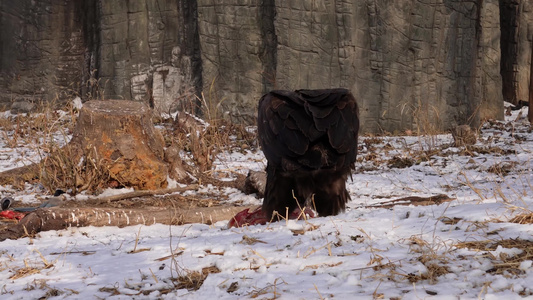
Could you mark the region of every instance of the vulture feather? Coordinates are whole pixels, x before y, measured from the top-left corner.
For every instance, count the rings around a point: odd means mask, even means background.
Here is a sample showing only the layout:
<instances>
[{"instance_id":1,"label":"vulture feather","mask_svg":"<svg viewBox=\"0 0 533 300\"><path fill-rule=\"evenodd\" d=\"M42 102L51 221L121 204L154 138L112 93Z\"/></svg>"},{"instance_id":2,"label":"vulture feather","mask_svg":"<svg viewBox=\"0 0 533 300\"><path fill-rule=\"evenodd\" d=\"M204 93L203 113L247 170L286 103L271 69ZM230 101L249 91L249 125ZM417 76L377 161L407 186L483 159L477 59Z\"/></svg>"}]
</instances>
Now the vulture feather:
<instances>
[{"instance_id":1,"label":"vulture feather","mask_svg":"<svg viewBox=\"0 0 533 300\"><path fill-rule=\"evenodd\" d=\"M335 215L344 210L350 197L346 189L346 180L354 168L357 152L357 144L359 125L357 104L352 94L346 89L323 89L319 90L273 91L261 97L258 108L258 134L261 147L268 161L267 168L267 180L262 211L269 219L275 210L284 216L287 208L289 212L309 204L322 216Z\"/></svg>"}]
</instances>

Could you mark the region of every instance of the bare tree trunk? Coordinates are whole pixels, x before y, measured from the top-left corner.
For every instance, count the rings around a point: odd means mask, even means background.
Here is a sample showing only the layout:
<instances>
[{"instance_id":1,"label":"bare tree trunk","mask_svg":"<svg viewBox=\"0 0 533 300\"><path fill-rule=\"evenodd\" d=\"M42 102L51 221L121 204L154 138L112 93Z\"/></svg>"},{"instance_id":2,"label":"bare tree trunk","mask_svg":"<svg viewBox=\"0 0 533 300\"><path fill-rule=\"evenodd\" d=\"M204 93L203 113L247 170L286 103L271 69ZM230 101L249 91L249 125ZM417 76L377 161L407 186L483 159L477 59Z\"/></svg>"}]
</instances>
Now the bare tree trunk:
<instances>
[{"instance_id":1,"label":"bare tree trunk","mask_svg":"<svg viewBox=\"0 0 533 300\"><path fill-rule=\"evenodd\" d=\"M114 208L55 208L39 209L27 215L19 223L9 227L0 233L0 241L8 239L16 239L42 231L53 230L61 230L70 227L99 226L115 226L122 227L141 224L150 225L158 223L162 224L175 225L190 223L196 223L211 224L223 220L227 220L231 218L238 212L249 207L237 207L229 206L223 207L218 206L214 207L209 207L189 209L179 208L120 209Z\"/></svg>"}]
</instances>

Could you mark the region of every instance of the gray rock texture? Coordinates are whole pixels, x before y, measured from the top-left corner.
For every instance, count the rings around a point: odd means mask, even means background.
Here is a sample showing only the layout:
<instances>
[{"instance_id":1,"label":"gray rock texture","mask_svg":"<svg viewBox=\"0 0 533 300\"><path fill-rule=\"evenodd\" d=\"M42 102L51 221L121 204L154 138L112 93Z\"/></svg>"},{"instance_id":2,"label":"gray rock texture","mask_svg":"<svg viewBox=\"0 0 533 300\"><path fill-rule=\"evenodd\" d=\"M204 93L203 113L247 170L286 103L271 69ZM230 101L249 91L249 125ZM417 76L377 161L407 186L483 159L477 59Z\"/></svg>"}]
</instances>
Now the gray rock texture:
<instances>
[{"instance_id":1,"label":"gray rock texture","mask_svg":"<svg viewBox=\"0 0 533 300\"><path fill-rule=\"evenodd\" d=\"M0 102L5 107L9 107L11 102L23 100L37 102L41 100L55 101L79 89L83 75L84 41L83 30L77 14L78 7L78 1L37 1L3 0L0 4Z\"/></svg>"},{"instance_id":2,"label":"gray rock texture","mask_svg":"<svg viewBox=\"0 0 533 300\"><path fill-rule=\"evenodd\" d=\"M503 118L503 99L513 102L527 100L533 26L533 4L524 0L432 0L426 1L404 0L277 0L132 0L126 1L76 0L2 0L0 6L0 104L7 108L15 101L56 101L60 103L78 96L84 100L121 98L147 102L159 113L179 109L229 118L236 122L255 123L257 102L261 95L273 89L331 88L342 87L350 89L359 101L363 132L400 132L408 129L421 131L442 130L465 124L476 126L485 118Z\"/></svg>"},{"instance_id":3,"label":"gray rock texture","mask_svg":"<svg viewBox=\"0 0 533 300\"><path fill-rule=\"evenodd\" d=\"M147 1L104 1L92 0L76 1L72 0L64 1L55 0L41 1L17 0L3 0L0 4L0 103L7 103L22 98L37 102L42 100L49 101L71 99L75 95L81 96L83 100L98 98L129 99L147 102L161 112L168 112L172 107L182 105L181 101L197 101L193 96L185 100L183 95L199 93L201 89L201 69L199 43L196 27L196 1L159 0Z\"/></svg>"},{"instance_id":4,"label":"gray rock texture","mask_svg":"<svg viewBox=\"0 0 533 300\"><path fill-rule=\"evenodd\" d=\"M531 52L533 48L533 1L519 0L500 0L501 24L502 31L501 42L502 59L501 62L501 72L503 83L503 96L506 101L516 104L521 100L528 101L529 88L530 84L530 76Z\"/></svg>"}]
</instances>

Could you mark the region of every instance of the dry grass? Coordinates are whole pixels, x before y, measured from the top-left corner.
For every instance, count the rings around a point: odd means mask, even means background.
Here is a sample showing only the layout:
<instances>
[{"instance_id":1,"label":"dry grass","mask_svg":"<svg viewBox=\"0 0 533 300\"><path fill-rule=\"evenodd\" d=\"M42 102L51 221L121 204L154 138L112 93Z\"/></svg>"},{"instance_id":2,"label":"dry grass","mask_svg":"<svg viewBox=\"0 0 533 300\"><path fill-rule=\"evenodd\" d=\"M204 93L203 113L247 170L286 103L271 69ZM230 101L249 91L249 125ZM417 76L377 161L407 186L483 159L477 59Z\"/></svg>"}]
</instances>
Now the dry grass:
<instances>
[{"instance_id":1,"label":"dry grass","mask_svg":"<svg viewBox=\"0 0 533 300\"><path fill-rule=\"evenodd\" d=\"M487 171L501 176L505 176L512 172L518 163L519 162L512 161L509 161L505 162L499 162L489 167Z\"/></svg>"},{"instance_id":2,"label":"dry grass","mask_svg":"<svg viewBox=\"0 0 533 300\"><path fill-rule=\"evenodd\" d=\"M199 289L209 274L216 273L220 273L220 270L214 266L202 268L201 272L199 271L189 271L182 275L181 275L174 279L175 284L177 289L186 289L190 291L194 291Z\"/></svg>"},{"instance_id":3,"label":"dry grass","mask_svg":"<svg viewBox=\"0 0 533 300\"><path fill-rule=\"evenodd\" d=\"M524 271L520 269L521 263L528 260L533 260L533 241L525 240L516 238L518 239L487 240L483 241L478 241L462 242L455 245L458 248L466 248L472 250L483 252L482 257L489 258L493 264L493 268L487 271L488 273L497 274L503 274L509 276L523 275ZM522 251L516 255L509 255L502 252L498 257L487 251L494 251L498 249L498 247L509 249L518 249Z\"/></svg>"},{"instance_id":4,"label":"dry grass","mask_svg":"<svg viewBox=\"0 0 533 300\"><path fill-rule=\"evenodd\" d=\"M82 150L63 147L68 141L76 122L77 110L67 105L66 114L60 114L54 107L58 105L52 104L37 108L38 113L22 114L0 120L4 143L10 148L27 147L32 144L38 155L39 161L32 161L28 163L39 163L39 174L31 174L31 179L39 179L44 186L51 192L58 188L70 190L75 194L85 190L96 192L106 188L110 180L108 168L109 163L96 156L91 149L83 149L84 153L75 153ZM179 149L188 153L191 160L185 162L185 169L199 179L210 175L216 155L225 150L240 151L246 151L257 147L255 132L243 125L234 124L224 119L219 111L220 105L213 105L218 100L195 96L192 91L188 91L179 101L181 110L180 115L195 115L198 111L205 117L205 121L191 117L197 123L189 124L183 124L178 121L160 119L166 141L166 146L177 145ZM99 84L95 82L97 89Z\"/></svg>"},{"instance_id":5,"label":"dry grass","mask_svg":"<svg viewBox=\"0 0 533 300\"><path fill-rule=\"evenodd\" d=\"M97 156L93 149L89 149L85 155L81 155L78 150L68 145L64 147L57 147L51 148L47 156L43 156L39 164L40 168L40 181L49 191L53 191L59 187L70 191L74 194L87 190L92 191L101 190L107 187L102 185L109 183L110 177L108 168L109 162L102 159Z\"/></svg>"},{"instance_id":6,"label":"dry grass","mask_svg":"<svg viewBox=\"0 0 533 300\"><path fill-rule=\"evenodd\" d=\"M533 224L533 212L531 211L527 212L525 212L518 215L517 215L508 221L512 223L523 224Z\"/></svg>"},{"instance_id":7,"label":"dry grass","mask_svg":"<svg viewBox=\"0 0 533 300\"><path fill-rule=\"evenodd\" d=\"M52 268L54 266L55 262L49 262L37 249L33 251L38 253L42 261L42 266L35 266L28 261L29 260L24 259L24 267L20 268L15 268L13 271L13 275L9 277L9 279L14 280L15 280L28 276L35 274L40 273L41 270L48 269Z\"/></svg>"},{"instance_id":8,"label":"dry grass","mask_svg":"<svg viewBox=\"0 0 533 300\"><path fill-rule=\"evenodd\" d=\"M53 110L50 106L39 108L40 113L26 114L21 114L13 116L9 118L0 118L0 128L2 131L3 139L10 148L26 147L35 144L53 144L53 134L60 132L65 136L72 131L74 124L72 120L73 114L67 111L68 117L63 117L58 112Z\"/></svg>"},{"instance_id":9,"label":"dry grass","mask_svg":"<svg viewBox=\"0 0 533 300\"><path fill-rule=\"evenodd\" d=\"M199 97L193 94L192 89L189 95L183 98L177 117L169 126L164 126L166 141L165 139L166 146L177 145L177 148L186 151L192 159L191 164L195 167L189 167L189 172L196 175L210 171L216 155L225 150L240 151L245 151L257 147L256 137L254 132L242 124L235 124L222 117L223 114L219 111L222 100L212 99L213 95L209 92L207 100L203 94ZM198 111L203 119L196 118L195 116Z\"/></svg>"},{"instance_id":10,"label":"dry grass","mask_svg":"<svg viewBox=\"0 0 533 300\"><path fill-rule=\"evenodd\" d=\"M246 295L253 299L255 299L261 296L271 294L273 295L264 299L277 299L282 295L279 291L279 286L282 285L287 285L287 281L286 283L282 278L276 278L273 283L261 288L256 288Z\"/></svg>"},{"instance_id":11,"label":"dry grass","mask_svg":"<svg viewBox=\"0 0 533 300\"><path fill-rule=\"evenodd\" d=\"M68 184L64 185L61 178L65 178L65 180L73 180L72 171L74 162L70 153L66 153L60 145L67 143L69 135L72 131L76 117L74 110L72 107L64 114L54 109L54 103L48 105L38 106L35 113L27 114L20 114L7 118L0 119L0 128L3 134L3 140L9 148L28 147L38 153L40 159L40 163L36 161L29 161L28 164L39 163L39 174L36 174L43 184L46 187L52 192L59 187L66 188L71 187Z\"/></svg>"},{"instance_id":12,"label":"dry grass","mask_svg":"<svg viewBox=\"0 0 533 300\"><path fill-rule=\"evenodd\" d=\"M427 271L423 273L417 274L410 273L405 277L412 283L422 280L428 280L431 285L437 282L438 277L446 274L450 272L447 265L450 259L448 255L450 251L444 242L437 239L430 243L418 236L413 236L407 241L409 242L410 252L416 255L416 259L426 267Z\"/></svg>"}]
</instances>

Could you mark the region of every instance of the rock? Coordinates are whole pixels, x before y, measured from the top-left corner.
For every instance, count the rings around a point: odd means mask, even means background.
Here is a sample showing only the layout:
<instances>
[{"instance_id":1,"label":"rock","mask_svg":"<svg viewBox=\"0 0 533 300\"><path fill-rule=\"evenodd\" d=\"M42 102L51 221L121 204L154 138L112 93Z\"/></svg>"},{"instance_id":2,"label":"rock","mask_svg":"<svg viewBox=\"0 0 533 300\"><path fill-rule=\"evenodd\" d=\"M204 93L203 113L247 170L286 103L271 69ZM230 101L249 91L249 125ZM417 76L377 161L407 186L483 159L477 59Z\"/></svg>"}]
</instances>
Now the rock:
<instances>
[{"instance_id":1,"label":"rock","mask_svg":"<svg viewBox=\"0 0 533 300\"><path fill-rule=\"evenodd\" d=\"M224 116L236 122L255 124L257 99L272 89L290 89L343 87L351 90L359 102L363 132L403 131L417 129L418 124L430 122L437 130L451 129L463 123L476 127L482 119L503 119L503 98L516 104L518 99L528 99L529 64L533 26L533 1L489 0L474 2L436 0L432 1L321 1L227 0L222 2L209 0L110 1L94 0L41 1L21 0L0 3L0 48L0 105L22 99L53 101L67 101L77 94L84 100L107 98L129 99L150 104L156 112L164 113L178 109L199 114L202 94L213 115Z\"/></svg>"},{"instance_id":2,"label":"rock","mask_svg":"<svg viewBox=\"0 0 533 300\"><path fill-rule=\"evenodd\" d=\"M35 104L31 102L27 101L17 101L13 103L11 107L11 113L14 114L29 113L33 111L35 107Z\"/></svg>"},{"instance_id":3,"label":"rock","mask_svg":"<svg viewBox=\"0 0 533 300\"><path fill-rule=\"evenodd\" d=\"M196 18L196 1L181 0L143 1L138 0L123 2L93 0L81 1L40 1L23 0L19 1L0 2L0 92L0 103L29 97L36 100L68 102L77 94L85 101L96 99L129 99L149 103L159 112L168 113L168 109L182 98L176 97L183 91L192 90L200 96L202 79L201 74L200 49ZM164 73L170 73L168 78Z\"/></svg>"},{"instance_id":4,"label":"rock","mask_svg":"<svg viewBox=\"0 0 533 300\"><path fill-rule=\"evenodd\" d=\"M215 90L214 99L225 99L221 106L233 120L254 118L257 99L270 88L285 89L346 87L352 91L359 103L363 132L402 131L415 128L421 123L431 123L438 131L471 121L475 124L482 118L504 118L501 91L499 36L499 9L497 0L483 1L482 6L472 5L465 6L459 1L440 2L378 1L303 1L261 1L259 5L252 5L252 1L234 1L250 5L228 7L228 2L198 1L199 24L203 63L204 90ZM260 23L254 21L256 15L265 16ZM213 83L205 78L216 78Z\"/></svg>"},{"instance_id":5,"label":"rock","mask_svg":"<svg viewBox=\"0 0 533 300\"><path fill-rule=\"evenodd\" d=\"M76 97L72 100L71 104L72 108L78 111L82 108L83 104L81 99L80 97Z\"/></svg>"}]
</instances>

